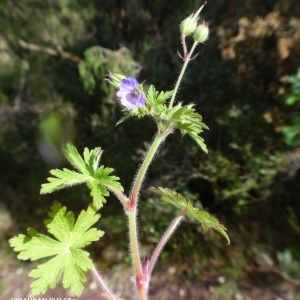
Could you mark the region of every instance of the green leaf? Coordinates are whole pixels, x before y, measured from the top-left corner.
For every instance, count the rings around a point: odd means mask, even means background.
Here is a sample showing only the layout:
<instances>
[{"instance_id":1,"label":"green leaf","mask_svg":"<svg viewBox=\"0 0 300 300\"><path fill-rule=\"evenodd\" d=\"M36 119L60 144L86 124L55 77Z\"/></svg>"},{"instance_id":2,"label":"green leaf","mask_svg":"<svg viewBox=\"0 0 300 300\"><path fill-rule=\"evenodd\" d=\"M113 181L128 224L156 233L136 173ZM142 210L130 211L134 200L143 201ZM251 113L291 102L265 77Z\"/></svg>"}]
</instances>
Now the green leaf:
<instances>
[{"instance_id":1,"label":"green leaf","mask_svg":"<svg viewBox=\"0 0 300 300\"><path fill-rule=\"evenodd\" d=\"M147 106L151 108L151 107L163 104L165 103L167 99L168 99L172 96L173 92L174 91L160 92L156 91L155 87L152 85L151 85L148 90L147 97Z\"/></svg>"},{"instance_id":2,"label":"green leaf","mask_svg":"<svg viewBox=\"0 0 300 300\"><path fill-rule=\"evenodd\" d=\"M68 169L64 168L63 170L55 169L50 171L50 172L54 177L49 177L48 179L49 183L43 184L42 185L41 193L43 194L50 193L56 190L87 182L91 177L87 175L84 175Z\"/></svg>"},{"instance_id":3,"label":"green leaf","mask_svg":"<svg viewBox=\"0 0 300 300\"><path fill-rule=\"evenodd\" d=\"M117 122L117 126L129 118L133 117L137 117L140 118L149 115L159 116L163 107L163 105L166 101L168 99L172 96L173 92L174 91L160 92L156 91L155 86L151 85L148 90L146 98L146 106L140 107L139 108L128 111L127 109L123 110L123 117ZM166 105L164 108L167 109Z\"/></svg>"},{"instance_id":4,"label":"green leaf","mask_svg":"<svg viewBox=\"0 0 300 300\"><path fill-rule=\"evenodd\" d=\"M123 191L123 189L121 185L118 180L119 178L115 176L109 175L114 170L111 168L105 168L102 166L100 166L94 175L94 179L88 182L88 186L91 190L91 194L94 200L94 205L97 207L102 207L102 203L106 203L105 197L109 195L108 189L116 189L119 191Z\"/></svg>"},{"instance_id":5,"label":"green leaf","mask_svg":"<svg viewBox=\"0 0 300 300\"><path fill-rule=\"evenodd\" d=\"M160 104L166 103L165 102L166 100L170 98L171 98L171 97L173 93L173 89L172 91L168 91L164 92L165 91L160 92L157 98L157 102Z\"/></svg>"},{"instance_id":6,"label":"green leaf","mask_svg":"<svg viewBox=\"0 0 300 300\"><path fill-rule=\"evenodd\" d=\"M21 234L9 240L10 244L16 252L20 252L18 258L24 260L37 260L43 258L48 258L46 262L41 264L35 269L30 272L29 276L36 279L31 285L31 291L33 295L39 295L46 292L48 288L54 288L57 284L61 276L63 276L62 281L64 288L69 288L72 294L79 296L83 290L83 284L86 280L84 273L88 270L93 268L93 264L89 257L89 253L81 249L103 236L104 232L91 227L99 220L100 216L91 205L86 211L82 211L76 221L72 212L67 212L65 207L58 203L54 203L49 214L49 219L44 221L48 231L54 238L39 233L30 227L28 230L28 236Z\"/></svg>"},{"instance_id":7,"label":"green leaf","mask_svg":"<svg viewBox=\"0 0 300 300\"><path fill-rule=\"evenodd\" d=\"M158 93L153 85L150 85L149 90L148 88L147 99L147 103L148 105L153 106L155 103L155 101L157 97Z\"/></svg>"},{"instance_id":8,"label":"green leaf","mask_svg":"<svg viewBox=\"0 0 300 300\"><path fill-rule=\"evenodd\" d=\"M87 148L84 149L83 158L80 155L77 150L75 146L69 143L67 143L64 153L68 161L72 164L74 168L78 169L81 173L89 175L90 174L97 170L100 160L103 151L98 146L94 149L90 150Z\"/></svg>"},{"instance_id":9,"label":"green leaf","mask_svg":"<svg viewBox=\"0 0 300 300\"><path fill-rule=\"evenodd\" d=\"M170 120L174 123L174 127L179 129L183 135L187 134L196 141L196 142L203 151L207 153L207 148L202 137L198 135L203 132L203 129L209 129L202 121L202 116L196 112L192 105L188 105L182 106L182 104L178 104L170 110L169 115Z\"/></svg>"},{"instance_id":10,"label":"green leaf","mask_svg":"<svg viewBox=\"0 0 300 300\"><path fill-rule=\"evenodd\" d=\"M211 228L217 231L224 236L229 245L230 241L225 228L216 218L212 216L207 212L193 207L191 203L186 200L182 195L174 191L167 188L163 188L161 187L157 188L151 187L150 190L156 194L160 195L161 199L163 202L171 204L177 208L182 210L186 210L186 214L192 217L200 222L202 226L205 231Z\"/></svg>"},{"instance_id":11,"label":"green leaf","mask_svg":"<svg viewBox=\"0 0 300 300\"><path fill-rule=\"evenodd\" d=\"M123 191L123 188L119 182L119 178L110 174L114 170L111 168L106 168L103 166L99 166L102 150L99 148L92 149L84 148L83 157L79 154L76 148L72 144L68 143L65 148L64 152L67 159L79 172L73 171L66 168L62 170L56 169L50 171L52 177L47 178L48 182L42 185L41 190L41 194L51 193L57 190L78 184L85 183L90 189L94 204L98 209L101 208L106 201L105 197L109 195L109 188L117 189L119 191Z\"/></svg>"}]
</instances>

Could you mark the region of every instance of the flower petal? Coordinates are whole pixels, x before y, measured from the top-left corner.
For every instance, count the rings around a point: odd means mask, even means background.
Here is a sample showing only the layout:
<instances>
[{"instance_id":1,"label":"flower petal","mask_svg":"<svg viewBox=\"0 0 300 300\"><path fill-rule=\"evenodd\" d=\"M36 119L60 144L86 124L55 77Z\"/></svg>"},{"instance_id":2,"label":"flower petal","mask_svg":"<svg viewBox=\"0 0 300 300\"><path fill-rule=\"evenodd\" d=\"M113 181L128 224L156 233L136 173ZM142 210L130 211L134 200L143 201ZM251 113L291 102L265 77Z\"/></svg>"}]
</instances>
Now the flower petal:
<instances>
[{"instance_id":1,"label":"flower petal","mask_svg":"<svg viewBox=\"0 0 300 300\"><path fill-rule=\"evenodd\" d=\"M137 88L138 86L138 80L137 82L136 78L132 77L129 77L127 80L125 78L124 81L126 80L129 85L133 87L133 88Z\"/></svg>"},{"instance_id":2,"label":"flower petal","mask_svg":"<svg viewBox=\"0 0 300 300\"><path fill-rule=\"evenodd\" d=\"M131 110L145 105L145 101L144 97L142 93L138 88L138 81L133 77L128 77L130 78L125 78L121 80L121 83L119 89L116 94L116 96L121 99L120 100L121 104L127 108L127 109Z\"/></svg>"}]
</instances>

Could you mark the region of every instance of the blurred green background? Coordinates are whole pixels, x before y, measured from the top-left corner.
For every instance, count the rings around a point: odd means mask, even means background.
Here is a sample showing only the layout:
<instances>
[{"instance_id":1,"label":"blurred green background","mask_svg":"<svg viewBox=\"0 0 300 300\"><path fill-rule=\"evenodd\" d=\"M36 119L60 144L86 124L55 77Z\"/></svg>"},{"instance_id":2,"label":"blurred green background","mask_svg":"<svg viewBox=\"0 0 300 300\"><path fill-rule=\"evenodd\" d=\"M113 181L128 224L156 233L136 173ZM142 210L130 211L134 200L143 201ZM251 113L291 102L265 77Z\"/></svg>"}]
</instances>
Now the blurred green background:
<instances>
[{"instance_id":1,"label":"blurred green background","mask_svg":"<svg viewBox=\"0 0 300 300\"><path fill-rule=\"evenodd\" d=\"M217 216L228 229L233 244L227 246L217 234L210 232L203 235L197 224L184 223L168 244L160 262L162 267L177 261L177 272L191 278L202 278L204 270L218 269L234 278L245 278L262 266L271 266L293 278L300 278L300 21L300 2L292 0L246 0L210 0L201 14L210 23L210 39L198 48L199 54L191 63L180 90L178 100L194 103L210 130L203 135L210 151L207 156L189 139L174 133L161 149L148 173L145 188L151 185L174 188L200 207ZM51 168L66 166L60 148L69 140L79 148L100 146L105 150L102 160L104 165L114 168L124 187L129 191L132 178L155 131L155 124L150 120L131 120L117 127L115 125L121 114L114 90L104 79L108 70L134 76L147 85L154 84L158 90L172 90L182 62L176 52L180 51L179 22L199 7L199 1L159 0L138 1L70 0L1 0L0 5L0 230L1 243L29 226L40 228L51 203L56 199L77 213L90 202L87 189L79 187L47 196L39 196L40 185L45 182ZM107 259L98 258L103 270L125 260L128 264L126 227L121 206L115 198L111 197L102 212L103 223L98 225L107 233L94 247L95 251ZM151 250L174 214L173 210L157 202L150 193L144 192L140 209L141 241ZM123 252L122 258L113 254Z\"/></svg>"}]
</instances>

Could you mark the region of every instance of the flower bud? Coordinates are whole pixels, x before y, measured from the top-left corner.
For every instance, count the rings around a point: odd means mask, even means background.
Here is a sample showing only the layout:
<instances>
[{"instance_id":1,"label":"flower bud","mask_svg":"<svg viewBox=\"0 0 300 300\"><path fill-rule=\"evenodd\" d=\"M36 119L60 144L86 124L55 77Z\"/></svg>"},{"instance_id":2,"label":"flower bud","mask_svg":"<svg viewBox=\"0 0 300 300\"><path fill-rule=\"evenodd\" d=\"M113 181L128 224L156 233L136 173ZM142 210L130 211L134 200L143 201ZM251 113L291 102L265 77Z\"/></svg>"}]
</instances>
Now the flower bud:
<instances>
[{"instance_id":1,"label":"flower bud","mask_svg":"<svg viewBox=\"0 0 300 300\"><path fill-rule=\"evenodd\" d=\"M188 36L193 34L196 29L197 25L197 18L194 18L192 13L192 15L188 17L184 20L181 22L180 26L180 30L183 35Z\"/></svg>"},{"instance_id":2,"label":"flower bud","mask_svg":"<svg viewBox=\"0 0 300 300\"><path fill-rule=\"evenodd\" d=\"M119 88L119 87L121 84L122 79L126 78L125 76L121 74L113 73L109 72L108 75L108 79L106 79L109 83L115 87Z\"/></svg>"},{"instance_id":3,"label":"flower bud","mask_svg":"<svg viewBox=\"0 0 300 300\"><path fill-rule=\"evenodd\" d=\"M195 14L192 14L181 22L180 26L180 30L183 35L188 36L193 34L197 27L197 23L199 16L200 13L204 7L205 6L206 2L203 4Z\"/></svg>"},{"instance_id":4,"label":"flower bud","mask_svg":"<svg viewBox=\"0 0 300 300\"><path fill-rule=\"evenodd\" d=\"M205 42L208 39L209 35L209 29L207 23L204 22L198 26L195 31L193 37L196 42L201 43Z\"/></svg>"}]
</instances>

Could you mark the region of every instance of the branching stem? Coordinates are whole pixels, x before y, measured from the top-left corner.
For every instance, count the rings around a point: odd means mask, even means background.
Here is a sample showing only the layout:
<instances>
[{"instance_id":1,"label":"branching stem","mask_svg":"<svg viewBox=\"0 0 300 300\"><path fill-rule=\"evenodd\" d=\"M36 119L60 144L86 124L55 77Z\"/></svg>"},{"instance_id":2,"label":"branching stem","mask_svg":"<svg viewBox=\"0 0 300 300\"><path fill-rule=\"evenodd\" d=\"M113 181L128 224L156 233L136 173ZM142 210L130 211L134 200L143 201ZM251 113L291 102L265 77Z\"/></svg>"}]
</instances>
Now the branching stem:
<instances>
[{"instance_id":1,"label":"branching stem","mask_svg":"<svg viewBox=\"0 0 300 300\"><path fill-rule=\"evenodd\" d=\"M109 190L115 194L122 204L125 209L126 209L127 205L129 204L129 200L122 192L115 188L111 186L106 186Z\"/></svg>"},{"instance_id":2,"label":"branching stem","mask_svg":"<svg viewBox=\"0 0 300 300\"><path fill-rule=\"evenodd\" d=\"M173 94L172 95L169 105L169 109L170 108L172 107L176 96L178 91L178 89L182 80L184 74L186 70L188 64L192 57L192 55L195 49L198 44L197 42L194 42L190 51L186 56L184 53L184 63L181 70L176 83Z\"/></svg>"},{"instance_id":3,"label":"branching stem","mask_svg":"<svg viewBox=\"0 0 300 300\"><path fill-rule=\"evenodd\" d=\"M167 134L157 134L145 157L143 162L136 176L133 186L130 198L130 202L127 206L127 213L129 225L129 229L130 249L132 257L133 266L135 271L137 288L139 294L140 300L147 300L147 286L148 282L143 273L139 249L138 235L137 224L137 215L138 197L142 183L146 174L148 168L154 156L160 145L164 140Z\"/></svg>"},{"instance_id":4,"label":"branching stem","mask_svg":"<svg viewBox=\"0 0 300 300\"><path fill-rule=\"evenodd\" d=\"M175 231L178 226L182 220L186 212L186 209L180 212L180 213L173 221L169 226L162 237L160 241L157 245L153 253L149 262L148 269L148 277L150 278L154 267L159 256L162 250L171 236Z\"/></svg>"}]
</instances>

